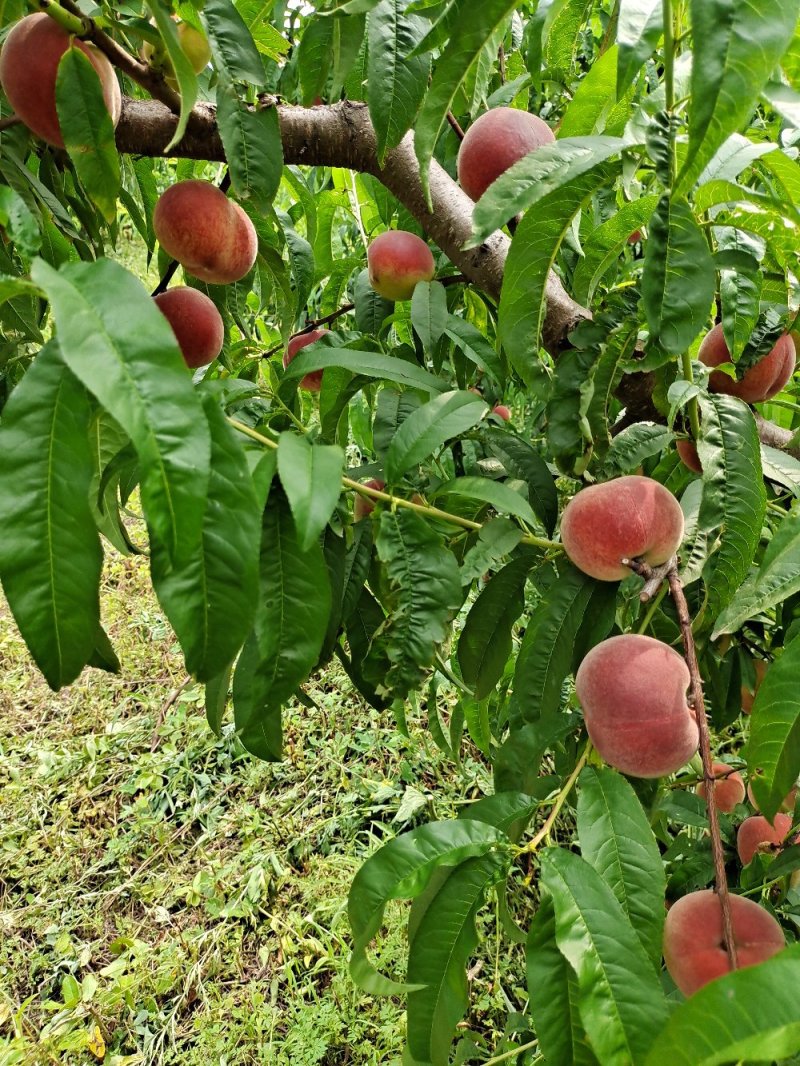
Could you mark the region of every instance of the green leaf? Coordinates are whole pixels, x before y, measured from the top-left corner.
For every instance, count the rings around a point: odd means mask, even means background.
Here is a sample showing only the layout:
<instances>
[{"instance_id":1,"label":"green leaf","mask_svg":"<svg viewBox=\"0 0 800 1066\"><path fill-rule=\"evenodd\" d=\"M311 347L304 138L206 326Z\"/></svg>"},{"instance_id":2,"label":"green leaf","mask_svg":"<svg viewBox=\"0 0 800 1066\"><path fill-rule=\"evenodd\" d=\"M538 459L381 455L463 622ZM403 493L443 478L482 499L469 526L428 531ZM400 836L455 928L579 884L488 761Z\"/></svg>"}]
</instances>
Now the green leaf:
<instances>
[{"instance_id":1,"label":"green leaf","mask_svg":"<svg viewBox=\"0 0 800 1066\"><path fill-rule=\"evenodd\" d=\"M222 736L222 724L227 703L233 668L233 663L229 663L221 673L207 682L205 686L205 698L206 718L210 727L216 736Z\"/></svg>"},{"instance_id":2,"label":"green leaf","mask_svg":"<svg viewBox=\"0 0 800 1066\"><path fill-rule=\"evenodd\" d=\"M448 320L447 298L445 288L440 282L421 282L416 285L411 299L411 319L412 325L426 352L431 353L445 331Z\"/></svg>"},{"instance_id":3,"label":"green leaf","mask_svg":"<svg viewBox=\"0 0 800 1066\"><path fill-rule=\"evenodd\" d=\"M307 551L318 539L336 507L342 488L341 481L345 457L339 446L311 445L306 437L288 431L280 434L278 452L278 472L291 507L301 551Z\"/></svg>"},{"instance_id":4,"label":"green leaf","mask_svg":"<svg viewBox=\"0 0 800 1066\"><path fill-rule=\"evenodd\" d=\"M376 453L384 462L386 453L398 429L409 416L421 406L421 399L415 391L401 391L384 387L378 395L373 425L373 441Z\"/></svg>"},{"instance_id":5,"label":"green leaf","mask_svg":"<svg viewBox=\"0 0 800 1066\"><path fill-rule=\"evenodd\" d=\"M429 394L442 393L449 388L448 382L403 359L392 357L369 351L327 346L321 342L301 350L288 366L284 374L284 379L289 381L301 378L310 371L333 366L343 367L363 376L391 381L419 389Z\"/></svg>"},{"instance_id":6,"label":"green leaf","mask_svg":"<svg viewBox=\"0 0 800 1066\"><path fill-rule=\"evenodd\" d=\"M55 342L43 348L6 404L0 424L0 573L7 600L30 652L53 690L73 681L92 657L99 627L99 583L103 556L88 499L93 470L88 434L91 412L88 394L61 359Z\"/></svg>"},{"instance_id":7,"label":"green leaf","mask_svg":"<svg viewBox=\"0 0 800 1066\"><path fill-rule=\"evenodd\" d=\"M800 704L797 699L797 678L800 665L800 635L787 644L779 658L771 665L758 689L751 714L750 733L745 752L752 788L761 810L767 818L772 819L800 774Z\"/></svg>"},{"instance_id":8,"label":"green leaf","mask_svg":"<svg viewBox=\"0 0 800 1066\"><path fill-rule=\"evenodd\" d=\"M468 586L473 581L483 576L488 570L496 568L498 562L508 555L519 543L523 535L518 526L503 518L494 518L482 525L475 542L466 553L463 560L461 571L462 586Z\"/></svg>"},{"instance_id":9,"label":"green leaf","mask_svg":"<svg viewBox=\"0 0 800 1066\"><path fill-rule=\"evenodd\" d=\"M706 240L687 202L682 199L663 196L651 219L642 280L642 299L652 339L657 341L668 354L680 354L685 351L707 322L715 290L715 270Z\"/></svg>"},{"instance_id":10,"label":"green leaf","mask_svg":"<svg viewBox=\"0 0 800 1066\"><path fill-rule=\"evenodd\" d=\"M558 130L559 139L564 139L591 135L602 131L616 101L617 59L617 48L613 45L593 63L586 75L578 84L573 97L566 108Z\"/></svg>"},{"instance_id":11,"label":"green leaf","mask_svg":"<svg viewBox=\"0 0 800 1066\"><path fill-rule=\"evenodd\" d=\"M617 137L594 136L562 139L539 148L512 166L491 185L476 207L473 217L473 234L467 246L478 246L517 213L526 210L580 178L631 145Z\"/></svg>"},{"instance_id":12,"label":"green leaf","mask_svg":"<svg viewBox=\"0 0 800 1066\"><path fill-rule=\"evenodd\" d=\"M558 496L553 476L545 461L526 440L506 429L488 428L485 434L491 451L502 463L508 475L522 481L527 485L529 502L550 537L555 527L558 515Z\"/></svg>"},{"instance_id":13,"label":"green leaf","mask_svg":"<svg viewBox=\"0 0 800 1066\"><path fill-rule=\"evenodd\" d=\"M547 848L541 856L541 882L552 898L555 913L557 945L576 973L579 993L578 1008L592 1047L603 1066L636 1066L645 1062L647 1050L667 1019L666 1001L656 972L622 907L610 888L587 862L576 854L557 848Z\"/></svg>"},{"instance_id":14,"label":"green leaf","mask_svg":"<svg viewBox=\"0 0 800 1066\"><path fill-rule=\"evenodd\" d=\"M674 434L664 426L646 422L637 422L627 427L614 437L604 459L603 470L610 477L633 472L648 458L668 448L674 439Z\"/></svg>"},{"instance_id":15,"label":"green leaf","mask_svg":"<svg viewBox=\"0 0 800 1066\"><path fill-rule=\"evenodd\" d=\"M547 749L553 747L580 725L580 715L558 712L529 723L519 728L513 728L500 748L494 754L494 782L497 792L518 790L530 794L536 794L541 781L540 764Z\"/></svg>"},{"instance_id":16,"label":"green leaf","mask_svg":"<svg viewBox=\"0 0 800 1066\"><path fill-rule=\"evenodd\" d=\"M676 1009L655 1042L646 1060L647 1066L721 1066L725 1063L783 1061L800 1050L800 1007L796 993L797 983L800 978L800 944L794 944L765 962L739 970L709 983Z\"/></svg>"},{"instance_id":17,"label":"green leaf","mask_svg":"<svg viewBox=\"0 0 800 1066\"><path fill-rule=\"evenodd\" d=\"M588 767L583 770L579 779L577 826L582 856L600 875L612 890L632 924L637 935L656 970L660 969L664 915L663 901L666 893L666 880L662 858L647 816L631 785L625 778L612 769Z\"/></svg>"},{"instance_id":18,"label":"green leaf","mask_svg":"<svg viewBox=\"0 0 800 1066\"><path fill-rule=\"evenodd\" d=\"M482 501L489 504L499 512L505 512L520 518L529 525L535 525L536 517L529 504L521 494L505 483L487 478L473 475L456 478L439 486L432 498L437 499L442 496L455 495Z\"/></svg>"},{"instance_id":19,"label":"green leaf","mask_svg":"<svg viewBox=\"0 0 800 1066\"><path fill-rule=\"evenodd\" d=\"M737 229L717 230L718 250L735 254L735 266L731 269L720 269L720 292L723 332L733 362L737 363L759 319L762 282L760 259L753 253L755 241Z\"/></svg>"},{"instance_id":20,"label":"green leaf","mask_svg":"<svg viewBox=\"0 0 800 1066\"><path fill-rule=\"evenodd\" d=\"M429 56L412 55L413 50L423 37L427 26L427 21L420 16L406 13L407 0L381 0L368 16L368 66L367 101L377 141L378 158L382 165L387 151L397 146L412 124L426 91L430 67Z\"/></svg>"},{"instance_id":21,"label":"green leaf","mask_svg":"<svg viewBox=\"0 0 800 1066\"><path fill-rule=\"evenodd\" d=\"M548 777L538 779L531 795L518 792L497 792L489 796L485 796L463 808L459 813L459 817L486 822L505 833L514 841L518 840L543 800L552 792L556 778Z\"/></svg>"},{"instance_id":22,"label":"green leaf","mask_svg":"<svg viewBox=\"0 0 800 1066\"><path fill-rule=\"evenodd\" d=\"M619 7L619 15L617 29L617 40L619 48L617 83L617 96L621 97L645 62L652 54L657 46L663 30L662 0L621 0Z\"/></svg>"},{"instance_id":23,"label":"green leaf","mask_svg":"<svg viewBox=\"0 0 800 1066\"><path fill-rule=\"evenodd\" d=\"M493 575L473 604L465 621L458 644L458 662L464 682L473 690L477 700L482 700L492 691L502 674L512 649L512 627L521 614L525 604L524 591L527 574L533 562L528 553L523 553Z\"/></svg>"},{"instance_id":24,"label":"green leaf","mask_svg":"<svg viewBox=\"0 0 800 1066\"><path fill-rule=\"evenodd\" d=\"M9 186L2 185L0 189L0 223L7 231L15 246L25 255L34 256L42 245L42 237L36 217L20 194ZM24 278L18 277L0 276L0 300L4 301L22 293L38 294L37 288Z\"/></svg>"},{"instance_id":25,"label":"green leaf","mask_svg":"<svg viewBox=\"0 0 800 1066\"><path fill-rule=\"evenodd\" d=\"M618 259L620 254L627 244L630 235L648 223L658 203L658 196L648 195L638 200L625 204L607 221L592 231L583 244L584 255L576 267L571 290L575 299L584 304L591 303L597 288L604 275Z\"/></svg>"},{"instance_id":26,"label":"green leaf","mask_svg":"<svg viewBox=\"0 0 800 1066\"><path fill-rule=\"evenodd\" d=\"M220 74L217 90L217 122L230 170L233 188L238 199L251 200L260 211L266 212L271 204L280 183L283 165L283 151L277 109L273 107L263 107L254 111L238 94L232 82Z\"/></svg>"},{"instance_id":27,"label":"green leaf","mask_svg":"<svg viewBox=\"0 0 800 1066\"><path fill-rule=\"evenodd\" d=\"M553 387L546 406L548 447L560 471L574 476L582 474L587 466L593 449L593 434L588 415L594 392L593 378L599 354L596 348L581 349L571 348L564 352L558 359Z\"/></svg>"},{"instance_id":28,"label":"green leaf","mask_svg":"<svg viewBox=\"0 0 800 1066\"><path fill-rule=\"evenodd\" d=\"M445 333L470 361L495 380L502 389L506 381L506 370L500 357L493 346L473 324L454 315L448 315Z\"/></svg>"},{"instance_id":29,"label":"green leaf","mask_svg":"<svg viewBox=\"0 0 800 1066\"><path fill-rule=\"evenodd\" d=\"M757 4L741 3L736 0L690 0L693 47L693 58L689 116L689 147L678 181L677 192L687 191L708 162L729 135L741 129L751 117L760 93L790 42L800 13L800 0L762 0Z\"/></svg>"},{"instance_id":30,"label":"green leaf","mask_svg":"<svg viewBox=\"0 0 800 1066\"><path fill-rule=\"evenodd\" d=\"M383 298L373 289L369 280L369 274L367 269L363 269L356 277L353 287L353 300L355 307L354 311L357 328L363 333L370 335L378 336L386 319L394 313L394 303Z\"/></svg>"},{"instance_id":31,"label":"green leaf","mask_svg":"<svg viewBox=\"0 0 800 1066\"><path fill-rule=\"evenodd\" d=\"M62 134L66 148L85 190L109 223L116 219L116 202L121 186L119 156L116 149L114 125L105 103L101 81L94 66L86 55L76 47L69 47L59 61L56 83L56 105Z\"/></svg>"},{"instance_id":32,"label":"green leaf","mask_svg":"<svg viewBox=\"0 0 800 1066\"><path fill-rule=\"evenodd\" d=\"M317 98L322 96L329 76L333 52L334 34L334 20L330 18L315 17L305 25L297 51L297 65L303 104L307 107L312 105Z\"/></svg>"},{"instance_id":33,"label":"green leaf","mask_svg":"<svg viewBox=\"0 0 800 1066\"><path fill-rule=\"evenodd\" d=\"M205 0L202 11L202 20L207 32L217 73L229 83L242 82L260 87L266 82L263 62L249 29L231 0Z\"/></svg>"},{"instance_id":34,"label":"green leaf","mask_svg":"<svg viewBox=\"0 0 800 1066\"><path fill-rule=\"evenodd\" d=\"M464 391L455 390L440 394L409 415L398 430L387 450L385 462L386 477L389 482L394 482L412 467L416 466L449 440L460 436L478 423L487 413L488 407L478 395Z\"/></svg>"},{"instance_id":35,"label":"green leaf","mask_svg":"<svg viewBox=\"0 0 800 1066\"><path fill-rule=\"evenodd\" d=\"M183 139L191 113L197 99L197 79L193 66L181 47L175 22L167 8L160 0L147 0L147 6L161 36L174 76L177 81L181 99L179 119L175 132L165 150L166 153Z\"/></svg>"},{"instance_id":36,"label":"green leaf","mask_svg":"<svg viewBox=\"0 0 800 1066\"><path fill-rule=\"evenodd\" d=\"M385 906L391 900L415 898L425 889L435 871L443 866L456 866L470 858L484 856L509 844L508 838L502 832L483 822L460 819L423 825L386 843L362 865L352 882L348 898L348 913L354 939L350 968L353 978L360 987L373 994L394 994L407 990L407 986L393 981L378 973L366 958L366 949L381 927Z\"/></svg>"}]
</instances>

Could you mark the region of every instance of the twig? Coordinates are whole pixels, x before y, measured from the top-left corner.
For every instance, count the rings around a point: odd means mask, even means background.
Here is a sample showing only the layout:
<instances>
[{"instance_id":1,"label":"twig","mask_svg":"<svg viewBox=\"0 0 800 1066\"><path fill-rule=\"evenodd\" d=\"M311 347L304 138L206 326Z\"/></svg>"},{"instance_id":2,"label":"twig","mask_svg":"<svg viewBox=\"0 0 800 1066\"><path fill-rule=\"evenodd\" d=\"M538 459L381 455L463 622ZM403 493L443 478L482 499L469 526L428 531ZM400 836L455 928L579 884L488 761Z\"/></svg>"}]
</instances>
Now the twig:
<instances>
[{"instance_id":1,"label":"twig","mask_svg":"<svg viewBox=\"0 0 800 1066\"><path fill-rule=\"evenodd\" d=\"M570 776L560 791L550 812L542 827L535 835L528 844L521 848L520 853L532 853L536 851L544 839L549 836L556 819L579 775L585 765L592 747L591 742L588 741L582 754Z\"/></svg>"},{"instance_id":2,"label":"twig","mask_svg":"<svg viewBox=\"0 0 800 1066\"><path fill-rule=\"evenodd\" d=\"M465 132L452 112L448 111L447 114L447 120L453 130L460 141L463 141L465 136Z\"/></svg>"},{"instance_id":3,"label":"twig","mask_svg":"<svg viewBox=\"0 0 800 1066\"><path fill-rule=\"evenodd\" d=\"M194 683L193 677L188 677L183 683L172 691L160 709L152 734L151 739L150 752L153 753L157 750L160 740L159 731L165 719L167 714L183 692Z\"/></svg>"},{"instance_id":4,"label":"twig","mask_svg":"<svg viewBox=\"0 0 800 1066\"><path fill-rule=\"evenodd\" d=\"M0 119L0 132L16 125L21 124L21 119L15 113Z\"/></svg>"},{"instance_id":5,"label":"twig","mask_svg":"<svg viewBox=\"0 0 800 1066\"><path fill-rule=\"evenodd\" d=\"M668 577L670 570L677 566L677 560L674 555L671 559L657 567L653 568L640 560L623 558L620 565L626 566L645 579L645 583L640 593L640 602L647 603L658 593L664 580Z\"/></svg>"}]
</instances>

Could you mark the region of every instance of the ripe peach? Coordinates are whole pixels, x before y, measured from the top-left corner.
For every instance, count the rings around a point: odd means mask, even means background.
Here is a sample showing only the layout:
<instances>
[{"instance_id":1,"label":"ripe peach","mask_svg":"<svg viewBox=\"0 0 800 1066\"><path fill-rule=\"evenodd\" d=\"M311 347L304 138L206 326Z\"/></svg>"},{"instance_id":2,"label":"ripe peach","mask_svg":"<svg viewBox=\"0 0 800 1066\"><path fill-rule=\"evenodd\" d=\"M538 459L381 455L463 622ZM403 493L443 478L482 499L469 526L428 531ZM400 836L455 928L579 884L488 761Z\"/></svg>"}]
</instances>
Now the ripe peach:
<instances>
[{"instance_id":1,"label":"ripe peach","mask_svg":"<svg viewBox=\"0 0 800 1066\"><path fill-rule=\"evenodd\" d=\"M695 443L688 439L678 439L676 442L676 449L680 458L685 466L691 471L699 474L702 473L702 466Z\"/></svg>"},{"instance_id":2,"label":"ripe peach","mask_svg":"<svg viewBox=\"0 0 800 1066\"><path fill-rule=\"evenodd\" d=\"M676 551L681 542L684 526L683 514L677 500L665 487L650 478L632 475L582 489L568 504L562 517L561 536L566 553L574 564L585 573L599 580L620 581L632 572L620 562L624 558L642 558L652 566L666 562Z\"/></svg>"},{"instance_id":3,"label":"ripe peach","mask_svg":"<svg viewBox=\"0 0 800 1066\"><path fill-rule=\"evenodd\" d=\"M737 851L742 865L748 865L757 851L766 850L773 846L782 844L792 825L792 818L787 814L778 814L775 817L773 824L764 817L760 815L749 817L742 822L737 831Z\"/></svg>"},{"instance_id":4,"label":"ripe peach","mask_svg":"<svg viewBox=\"0 0 800 1066\"><path fill-rule=\"evenodd\" d=\"M667 970L681 992L688 997L709 982L731 971L723 935L722 910L719 898L713 890L701 890L690 893L675 902L668 912L665 920L663 949ZM780 926L772 915L753 901L741 896L729 895L733 931L739 966L743 968L765 961L784 947L785 939Z\"/></svg>"},{"instance_id":5,"label":"ripe peach","mask_svg":"<svg viewBox=\"0 0 800 1066\"><path fill-rule=\"evenodd\" d=\"M157 201L153 216L154 231L164 251L183 265L187 272L209 283L224 284L235 282L245 276L253 266L258 252L258 240L253 224L242 208L210 182L192 179L179 182L167 188Z\"/></svg>"},{"instance_id":6,"label":"ripe peach","mask_svg":"<svg viewBox=\"0 0 800 1066\"><path fill-rule=\"evenodd\" d=\"M211 299L200 291L187 287L177 287L155 296L155 303L172 327L187 366L193 369L210 364L220 354L224 339L224 326L220 313Z\"/></svg>"},{"instance_id":7,"label":"ripe peach","mask_svg":"<svg viewBox=\"0 0 800 1066\"><path fill-rule=\"evenodd\" d=\"M792 813L794 810L798 787L796 784L783 800L781 806L783 810ZM761 811L753 792L751 783L747 784L747 798L756 811Z\"/></svg>"},{"instance_id":8,"label":"ripe peach","mask_svg":"<svg viewBox=\"0 0 800 1066\"><path fill-rule=\"evenodd\" d=\"M765 401L779 393L791 378L794 371L796 359L795 345L790 335L783 335L769 353L747 371L739 381L720 371L712 371L709 380L710 392L722 393L739 397L748 403L757 403ZM707 367L714 367L730 362L730 353L724 338L722 324L717 324L705 337L699 348L698 357Z\"/></svg>"},{"instance_id":9,"label":"ripe peach","mask_svg":"<svg viewBox=\"0 0 800 1066\"><path fill-rule=\"evenodd\" d=\"M283 358L283 365L285 369L301 349L319 340L331 331L323 328L314 330L291 337L288 342L286 351ZM318 370L307 373L301 380L298 387L311 392L320 392L324 370Z\"/></svg>"},{"instance_id":10,"label":"ripe peach","mask_svg":"<svg viewBox=\"0 0 800 1066\"><path fill-rule=\"evenodd\" d=\"M370 498L356 493L354 504L354 521L359 521L368 516L375 509L375 502ZM385 487L384 481L377 479L371 479L364 483L366 487L382 491Z\"/></svg>"},{"instance_id":11,"label":"ripe peach","mask_svg":"<svg viewBox=\"0 0 800 1066\"><path fill-rule=\"evenodd\" d=\"M515 163L534 150L554 141L554 134L548 125L536 115L512 107L498 107L484 113L469 127L459 149L457 164L458 179L463 189L472 200L477 202L492 183Z\"/></svg>"},{"instance_id":12,"label":"ripe peach","mask_svg":"<svg viewBox=\"0 0 800 1066\"><path fill-rule=\"evenodd\" d=\"M114 125L118 123L121 111L121 92L115 73L107 58L93 46L74 38L45 13L35 13L22 18L11 30L0 52L0 82L12 108L27 127L38 137L56 147L64 147L56 106L56 81L59 62L72 41L89 59L99 76L106 105Z\"/></svg>"},{"instance_id":13,"label":"ripe peach","mask_svg":"<svg viewBox=\"0 0 800 1066\"><path fill-rule=\"evenodd\" d=\"M504 421L509 421L511 418L511 411L506 405L498 404L492 408L492 413Z\"/></svg>"},{"instance_id":14,"label":"ripe peach","mask_svg":"<svg viewBox=\"0 0 800 1066\"><path fill-rule=\"evenodd\" d=\"M388 300L396 302L410 299L417 284L422 281L432 281L435 271L435 263L429 247L420 237L407 231L391 230L380 235L371 242L367 251L370 284L378 294Z\"/></svg>"},{"instance_id":15,"label":"ripe peach","mask_svg":"<svg viewBox=\"0 0 800 1066\"><path fill-rule=\"evenodd\" d=\"M724 813L731 813L736 806L744 800L745 792L744 781L740 774L725 763L713 762L712 767L714 778L714 794L717 808ZM706 786L705 781L701 781L696 787L696 792L701 798L706 799Z\"/></svg>"},{"instance_id":16,"label":"ripe peach","mask_svg":"<svg viewBox=\"0 0 800 1066\"><path fill-rule=\"evenodd\" d=\"M626 634L609 638L592 648L583 660L575 676L576 692L582 707L590 739L602 758L610 765L626 774L638 777L660 777L675 772L691 758L698 746L698 728L694 712L688 706L687 697L690 675L684 659L664 642L639 634Z\"/></svg>"},{"instance_id":17,"label":"ripe peach","mask_svg":"<svg viewBox=\"0 0 800 1066\"><path fill-rule=\"evenodd\" d=\"M639 228L630 234L627 239L627 243L630 245L634 245L642 240L642 232Z\"/></svg>"}]
</instances>

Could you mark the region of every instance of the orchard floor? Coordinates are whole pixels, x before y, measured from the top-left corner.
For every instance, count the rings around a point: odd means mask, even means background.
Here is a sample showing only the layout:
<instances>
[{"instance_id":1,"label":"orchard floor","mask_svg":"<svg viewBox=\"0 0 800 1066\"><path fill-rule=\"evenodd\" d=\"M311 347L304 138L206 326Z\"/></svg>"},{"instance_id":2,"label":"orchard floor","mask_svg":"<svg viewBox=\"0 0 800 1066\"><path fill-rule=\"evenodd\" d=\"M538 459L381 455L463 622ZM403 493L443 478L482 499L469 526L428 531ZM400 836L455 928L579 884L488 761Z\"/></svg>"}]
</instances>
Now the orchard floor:
<instances>
[{"instance_id":1,"label":"orchard floor","mask_svg":"<svg viewBox=\"0 0 800 1066\"><path fill-rule=\"evenodd\" d=\"M400 1000L372 999L354 988L347 973L349 931L345 906L350 880L363 859L380 841L417 820L449 816L485 781L481 764L467 759L459 769L444 759L416 719L409 722L413 740L403 738L389 715L379 716L360 701L340 672L332 669L308 689L319 709L291 708L286 716L286 760L276 766L260 763L243 753L229 733L218 741L205 724L200 686L187 685L181 659L146 580L143 560L111 557L104 576L103 617L123 665L118 678L90 670L61 694L52 694L32 665L5 605L0 602L0 1064L178 1064L190 1066L397 1064L404 1019ZM511 1003L490 957L474 976L472 1028L494 1044L494 1022ZM399 907L390 914L382 950L389 963L402 956L403 913Z\"/></svg>"}]
</instances>

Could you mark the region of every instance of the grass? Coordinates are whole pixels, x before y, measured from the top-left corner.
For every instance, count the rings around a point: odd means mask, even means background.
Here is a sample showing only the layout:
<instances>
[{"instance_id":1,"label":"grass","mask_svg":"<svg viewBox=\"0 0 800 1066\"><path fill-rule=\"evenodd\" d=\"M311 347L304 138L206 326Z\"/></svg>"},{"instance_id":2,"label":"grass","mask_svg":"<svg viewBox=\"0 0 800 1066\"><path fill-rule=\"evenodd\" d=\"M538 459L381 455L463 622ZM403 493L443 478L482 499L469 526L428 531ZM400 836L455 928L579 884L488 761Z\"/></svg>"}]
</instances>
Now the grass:
<instances>
[{"instance_id":1,"label":"grass","mask_svg":"<svg viewBox=\"0 0 800 1066\"><path fill-rule=\"evenodd\" d=\"M229 729L218 740L204 722L202 688L187 682L180 655L147 582L145 561L112 556L104 575L103 616L123 665L118 677L87 670L74 685L54 695L38 674L3 604L0 614L0 1064L67 1064L219 1066L399 1063L403 1033L402 1001L370 998L355 988L346 972L349 942L346 902L350 880L363 859L378 843L416 820L451 816L460 803L486 789L485 769L467 758L459 771L441 755L413 717L408 721L414 740L403 737L392 720L368 708L333 666L308 691L318 709L292 706L286 714L286 760L269 766L243 753ZM403 958L403 909L391 913L381 950L389 968ZM481 1013L509 1004L489 975L473 985Z\"/></svg>"}]
</instances>

